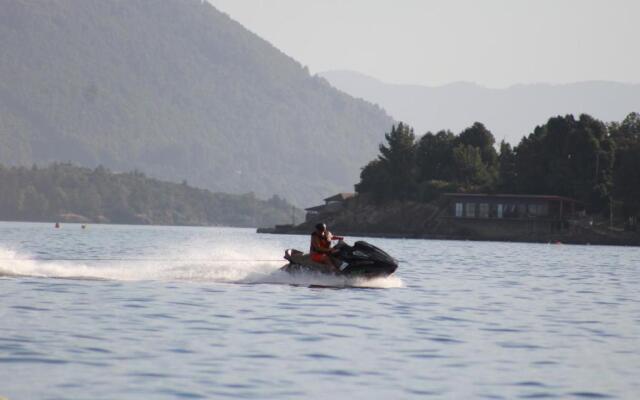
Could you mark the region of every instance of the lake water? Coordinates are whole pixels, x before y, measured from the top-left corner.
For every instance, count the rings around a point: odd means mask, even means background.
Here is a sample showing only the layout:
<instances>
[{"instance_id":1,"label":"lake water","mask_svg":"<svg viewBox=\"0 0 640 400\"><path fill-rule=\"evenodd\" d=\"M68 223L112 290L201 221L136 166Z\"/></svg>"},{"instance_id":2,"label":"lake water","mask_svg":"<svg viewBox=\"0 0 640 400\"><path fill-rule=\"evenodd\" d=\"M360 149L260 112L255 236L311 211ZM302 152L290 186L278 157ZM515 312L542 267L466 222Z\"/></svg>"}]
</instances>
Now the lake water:
<instances>
[{"instance_id":1,"label":"lake water","mask_svg":"<svg viewBox=\"0 0 640 400\"><path fill-rule=\"evenodd\" d=\"M369 282L306 275L295 279L277 270L284 247L308 248L306 236L256 235L252 230L221 228L107 226L66 224L55 230L51 224L0 223L0 397L15 399L107 399L292 398L397 399L424 398L463 399L568 398L640 398L640 248L386 239L367 239L401 261L395 277Z\"/></svg>"}]
</instances>

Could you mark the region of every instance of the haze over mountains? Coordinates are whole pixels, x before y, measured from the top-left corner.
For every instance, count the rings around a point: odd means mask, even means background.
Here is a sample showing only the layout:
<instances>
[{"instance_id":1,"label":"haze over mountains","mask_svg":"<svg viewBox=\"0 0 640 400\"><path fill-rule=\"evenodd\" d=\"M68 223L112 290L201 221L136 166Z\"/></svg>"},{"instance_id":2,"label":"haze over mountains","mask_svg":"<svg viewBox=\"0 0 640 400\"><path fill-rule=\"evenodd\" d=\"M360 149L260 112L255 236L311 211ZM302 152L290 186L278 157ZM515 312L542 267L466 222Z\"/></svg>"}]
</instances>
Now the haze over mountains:
<instances>
[{"instance_id":1,"label":"haze over mountains","mask_svg":"<svg viewBox=\"0 0 640 400\"><path fill-rule=\"evenodd\" d=\"M381 108L333 89L324 79L310 76L307 69L206 2L198 0L134 0L130 1L68 0L44 1L0 0L0 163L16 165L46 164L53 161L69 161L93 168L101 164L118 172L138 169L151 176L178 181L187 180L189 184L223 192L255 192L264 198L278 193L298 205L309 205L334 192L352 189L361 168L374 154L393 121Z\"/></svg>"},{"instance_id":2,"label":"haze over mountains","mask_svg":"<svg viewBox=\"0 0 640 400\"><path fill-rule=\"evenodd\" d=\"M417 134L449 128L456 133L478 121L484 123L492 132L498 141L504 139L516 145L522 137L531 133L536 126L545 123L551 116L586 113L605 121L620 121L632 111L640 111L640 85L598 81L573 83L561 85L539 84L515 85L505 89L490 89L471 83L455 83L435 87L412 85L389 84L354 71L330 71L319 74L337 88L351 95L380 105L396 119L407 122L415 128Z\"/></svg>"}]
</instances>

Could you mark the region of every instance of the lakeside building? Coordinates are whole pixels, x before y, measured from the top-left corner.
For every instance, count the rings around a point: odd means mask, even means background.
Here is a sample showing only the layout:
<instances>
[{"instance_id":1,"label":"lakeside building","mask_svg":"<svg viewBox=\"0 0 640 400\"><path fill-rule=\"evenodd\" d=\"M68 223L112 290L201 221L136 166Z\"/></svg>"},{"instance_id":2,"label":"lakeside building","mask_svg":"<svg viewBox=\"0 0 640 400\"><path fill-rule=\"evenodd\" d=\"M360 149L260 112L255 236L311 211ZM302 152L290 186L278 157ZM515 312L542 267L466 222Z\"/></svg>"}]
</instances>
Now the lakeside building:
<instances>
[{"instance_id":1,"label":"lakeside building","mask_svg":"<svg viewBox=\"0 0 640 400\"><path fill-rule=\"evenodd\" d=\"M511 233L543 233L560 231L568 227L568 220L579 218L584 215L584 206L578 201L567 197L551 195L480 194L460 193L446 193L442 196L447 199L448 208L443 217L460 226L466 227L474 231L481 230L485 233L500 236Z\"/></svg>"},{"instance_id":2,"label":"lakeside building","mask_svg":"<svg viewBox=\"0 0 640 400\"><path fill-rule=\"evenodd\" d=\"M325 199L325 204L307 209L306 222L296 226L280 225L273 228L260 228L257 232L285 234L309 234L317 221L324 221L340 234L352 236L403 237L454 240L475 240L521 242L628 245L640 246L640 237L637 233L610 228L603 220L586 214L584 204L572 198L554 195L535 195L447 193L428 203L411 201L392 202L382 205L374 201L366 194L340 193Z\"/></svg>"}]
</instances>

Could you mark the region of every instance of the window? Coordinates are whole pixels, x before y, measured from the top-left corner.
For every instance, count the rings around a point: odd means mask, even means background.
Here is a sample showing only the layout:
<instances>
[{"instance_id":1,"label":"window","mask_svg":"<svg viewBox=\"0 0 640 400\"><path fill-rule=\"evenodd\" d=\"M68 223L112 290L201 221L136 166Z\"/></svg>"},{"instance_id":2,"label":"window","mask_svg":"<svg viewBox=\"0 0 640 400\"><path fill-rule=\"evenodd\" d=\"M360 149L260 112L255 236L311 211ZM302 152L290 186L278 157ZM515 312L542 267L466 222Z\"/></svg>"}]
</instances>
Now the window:
<instances>
[{"instance_id":1,"label":"window","mask_svg":"<svg viewBox=\"0 0 640 400\"><path fill-rule=\"evenodd\" d=\"M504 204L503 207L503 217L506 218L517 218L517 214L516 205L514 204Z\"/></svg>"},{"instance_id":2,"label":"window","mask_svg":"<svg viewBox=\"0 0 640 400\"><path fill-rule=\"evenodd\" d=\"M482 218L489 218L489 204L485 203L481 203L480 205L479 203L479 217Z\"/></svg>"},{"instance_id":3,"label":"window","mask_svg":"<svg viewBox=\"0 0 640 400\"><path fill-rule=\"evenodd\" d=\"M503 218L503 204L497 204L497 218Z\"/></svg>"},{"instance_id":4,"label":"window","mask_svg":"<svg viewBox=\"0 0 640 400\"><path fill-rule=\"evenodd\" d=\"M475 203L466 203L465 206L465 211L466 217L473 218L475 218Z\"/></svg>"},{"instance_id":5,"label":"window","mask_svg":"<svg viewBox=\"0 0 640 400\"><path fill-rule=\"evenodd\" d=\"M455 203L455 217L463 217L463 203Z\"/></svg>"},{"instance_id":6,"label":"window","mask_svg":"<svg viewBox=\"0 0 640 400\"><path fill-rule=\"evenodd\" d=\"M529 205L529 214L535 216L547 216L549 213L547 202L542 204L533 205Z\"/></svg>"},{"instance_id":7,"label":"window","mask_svg":"<svg viewBox=\"0 0 640 400\"><path fill-rule=\"evenodd\" d=\"M519 218L526 218L527 210L527 205L525 204L518 204L517 207L517 215L515 215Z\"/></svg>"}]
</instances>

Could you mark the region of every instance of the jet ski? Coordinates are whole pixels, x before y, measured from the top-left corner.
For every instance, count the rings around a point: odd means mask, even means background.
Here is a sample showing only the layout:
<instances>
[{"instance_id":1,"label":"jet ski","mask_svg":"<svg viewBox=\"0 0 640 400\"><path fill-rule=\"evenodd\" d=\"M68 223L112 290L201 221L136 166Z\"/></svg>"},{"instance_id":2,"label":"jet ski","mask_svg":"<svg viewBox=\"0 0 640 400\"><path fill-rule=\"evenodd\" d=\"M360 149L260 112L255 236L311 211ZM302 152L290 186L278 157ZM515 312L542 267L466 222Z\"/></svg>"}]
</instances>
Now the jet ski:
<instances>
[{"instance_id":1,"label":"jet ski","mask_svg":"<svg viewBox=\"0 0 640 400\"><path fill-rule=\"evenodd\" d=\"M339 276L372 278L385 277L394 273L398 266L398 262L388 254L382 250L364 241L356 241L352 247L342 240L333 247L337 251L331 255L337 268L333 269L327 265L313 261L309 255L294 249L286 249L284 257L289 263L281 268L281 270L293 274L298 273L311 272L327 274Z\"/></svg>"}]
</instances>

